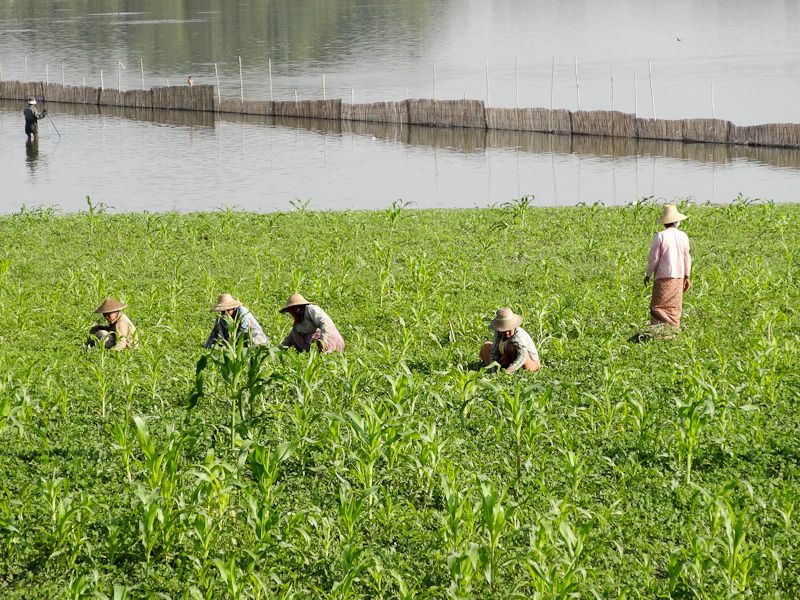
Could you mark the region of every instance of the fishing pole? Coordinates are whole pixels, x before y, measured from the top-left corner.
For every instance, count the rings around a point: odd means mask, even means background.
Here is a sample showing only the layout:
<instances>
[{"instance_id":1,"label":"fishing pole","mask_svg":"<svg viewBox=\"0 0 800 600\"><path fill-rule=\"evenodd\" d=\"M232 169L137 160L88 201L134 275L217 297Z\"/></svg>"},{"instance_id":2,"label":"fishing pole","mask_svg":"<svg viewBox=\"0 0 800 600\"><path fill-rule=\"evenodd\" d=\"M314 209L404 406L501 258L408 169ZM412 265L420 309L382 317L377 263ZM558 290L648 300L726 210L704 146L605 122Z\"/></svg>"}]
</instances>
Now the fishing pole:
<instances>
[{"instance_id":1,"label":"fishing pole","mask_svg":"<svg viewBox=\"0 0 800 600\"><path fill-rule=\"evenodd\" d=\"M51 123L59 137L60 139L61 137L61 135L57 127L56 127L54 122L50 116L49 111L47 114L48 119Z\"/></svg>"},{"instance_id":2,"label":"fishing pole","mask_svg":"<svg viewBox=\"0 0 800 600\"><path fill-rule=\"evenodd\" d=\"M44 110L46 115L51 124L54 128L60 139L62 137L59 131L46 108ZM46 102L45 101L44 96L42 96L41 99L42 103Z\"/></svg>"}]
</instances>

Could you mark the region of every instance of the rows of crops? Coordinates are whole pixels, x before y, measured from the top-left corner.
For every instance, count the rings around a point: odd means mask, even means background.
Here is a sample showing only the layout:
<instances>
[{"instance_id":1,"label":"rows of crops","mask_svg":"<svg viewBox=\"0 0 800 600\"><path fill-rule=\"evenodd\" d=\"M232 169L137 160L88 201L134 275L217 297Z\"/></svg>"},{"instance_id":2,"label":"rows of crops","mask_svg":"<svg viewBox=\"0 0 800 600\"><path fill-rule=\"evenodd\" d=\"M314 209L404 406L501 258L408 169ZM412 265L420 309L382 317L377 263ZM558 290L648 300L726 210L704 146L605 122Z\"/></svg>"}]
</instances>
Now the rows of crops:
<instances>
[{"instance_id":1,"label":"rows of crops","mask_svg":"<svg viewBox=\"0 0 800 600\"><path fill-rule=\"evenodd\" d=\"M299 203L291 213L259 215L243 213L110 215L98 206L73 217L38 209L0 218L0 596L6 598L572 598L656 598L793 597L800 586L798 514L800 446L798 410L800 207L736 201L724 207L682 206L695 260L693 286L684 301L684 332L675 340L635 344L629 338L647 323L648 292L641 282L658 207L646 201L625 208L533 209L525 199L499 208L459 211L412 211L397 204L383 212L314 213ZM276 310L297 290L329 312L348 343L344 355L201 350L214 319L208 309L221 291L230 291L253 311L272 340L281 340L291 322ZM543 369L537 374L487 374L474 367L493 312L502 305L520 312L541 353ZM140 335L140 349L122 354L82 348L94 307L106 294L123 298Z\"/></svg>"}]
</instances>

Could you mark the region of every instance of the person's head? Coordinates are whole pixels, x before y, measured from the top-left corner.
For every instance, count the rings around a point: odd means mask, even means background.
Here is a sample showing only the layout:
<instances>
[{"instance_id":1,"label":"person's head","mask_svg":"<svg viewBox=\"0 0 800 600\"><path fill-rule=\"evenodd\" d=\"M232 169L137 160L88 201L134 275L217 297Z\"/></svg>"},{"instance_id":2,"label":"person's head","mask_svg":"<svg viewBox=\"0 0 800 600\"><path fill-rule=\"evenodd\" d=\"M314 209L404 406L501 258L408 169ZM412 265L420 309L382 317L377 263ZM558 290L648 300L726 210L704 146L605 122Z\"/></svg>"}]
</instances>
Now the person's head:
<instances>
[{"instance_id":1,"label":"person's head","mask_svg":"<svg viewBox=\"0 0 800 600\"><path fill-rule=\"evenodd\" d=\"M193 76L189 76L187 80L187 82L189 86L193 86L194 83Z\"/></svg>"},{"instance_id":2,"label":"person's head","mask_svg":"<svg viewBox=\"0 0 800 600\"><path fill-rule=\"evenodd\" d=\"M294 322L298 322L302 317L305 308L310 302L304 298L300 293L295 293L288 298L286 304L279 312L286 313L292 316Z\"/></svg>"},{"instance_id":3,"label":"person's head","mask_svg":"<svg viewBox=\"0 0 800 600\"><path fill-rule=\"evenodd\" d=\"M222 315L226 315L230 317L235 317L236 311L242 304L239 300L235 299L230 293L223 293L218 296L217 303L212 307L212 311L218 312Z\"/></svg>"},{"instance_id":4,"label":"person's head","mask_svg":"<svg viewBox=\"0 0 800 600\"><path fill-rule=\"evenodd\" d=\"M679 222L689 217L680 213L674 204L666 204L663 208L662 215L657 220L657 224L662 224L665 228L678 227Z\"/></svg>"},{"instance_id":5,"label":"person's head","mask_svg":"<svg viewBox=\"0 0 800 600\"><path fill-rule=\"evenodd\" d=\"M522 321L522 317L516 314L509 308L502 308L496 311L495 317L489 326L500 335L501 339L507 340L514 336Z\"/></svg>"},{"instance_id":6,"label":"person's head","mask_svg":"<svg viewBox=\"0 0 800 600\"><path fill-rule=\"evenodd\" d=\"M123 309L127 307L127 304L110 297L105 299L95 311L97 313L102 314L104 319L109 323L114 323L120 316Z\"/></svg>"},{"instance_id":7,"label":"person's head","mask_svg":"<svg viewBox=\"0 0 800 600\"><path fill-rule=\"evenodd\" d=\"M37 103L36 98L32 96L30 97L29 97L27 102L29 106L30 105L36 105Z\"/></svg>"}]
</instances>

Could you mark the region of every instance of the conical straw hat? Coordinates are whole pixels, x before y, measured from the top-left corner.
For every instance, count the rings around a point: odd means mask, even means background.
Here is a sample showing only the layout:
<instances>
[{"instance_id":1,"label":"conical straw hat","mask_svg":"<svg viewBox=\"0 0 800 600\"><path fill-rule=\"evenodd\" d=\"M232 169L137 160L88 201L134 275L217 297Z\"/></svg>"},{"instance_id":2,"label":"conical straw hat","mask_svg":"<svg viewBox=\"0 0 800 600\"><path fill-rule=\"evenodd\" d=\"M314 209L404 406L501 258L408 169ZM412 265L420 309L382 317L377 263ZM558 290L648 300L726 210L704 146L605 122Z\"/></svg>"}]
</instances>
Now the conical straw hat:
<instances>
[{"instance_id":1,"label":"conical straw hat","mask_svg":"<svg viewBox=\"0 0 800 600\"><path fill-rule=\"evenodd\" d=\"M496 331L509 331L514 329L520 325L523 319L520 315L516 315L510 308L502 308L496 311L496 316L492 321L490 327Z\"/></svg>"},{"instance_id":2,"label":"conical straw hat","mask_svg":"<svg viewBox=\"0 0 800 600\"><path fill-rule=\"evenodd\" d=\"M242 306L242 302L232 297L232 295L228 293L223 293L218 296L217 303L212 307L212 311L220 312L236 308Z\"/></svg>"},{"instance_id":3,"label":"conical straw hat","mask_svg":"<svg viewBox=\"0 0 800 600\"><path fill-rule=\"evenodd\" d=\"M689 217L680 213L674 204L666 204L663 208L663 212L656 222L663 225L679 222Z\"/></svg>"},{"instance_id":4,"label":"conical straw hat","mask_svg":"<svg viewBox=\"0 0 800 600\"><path fill-rule=\"evenodd\" d=\"M285 312L291 308L297 306L301 306L311 304L311 302L307 300L299 293L295 293L288 298L285 307L281 308L279 312Z\"/></svg>"},{"instance_id":5,"label":"conical straw hat","mask_svg":"<svg viewBox=\"0 0 800 600\"><path fill-rule=\"evenodd\" d=\"M102 314L106 314L114 312L120 311L128 306L128 305L117 300L112 298L108 297L103 302L95 311L95 313Z\"/></svg>"}]
</instances>

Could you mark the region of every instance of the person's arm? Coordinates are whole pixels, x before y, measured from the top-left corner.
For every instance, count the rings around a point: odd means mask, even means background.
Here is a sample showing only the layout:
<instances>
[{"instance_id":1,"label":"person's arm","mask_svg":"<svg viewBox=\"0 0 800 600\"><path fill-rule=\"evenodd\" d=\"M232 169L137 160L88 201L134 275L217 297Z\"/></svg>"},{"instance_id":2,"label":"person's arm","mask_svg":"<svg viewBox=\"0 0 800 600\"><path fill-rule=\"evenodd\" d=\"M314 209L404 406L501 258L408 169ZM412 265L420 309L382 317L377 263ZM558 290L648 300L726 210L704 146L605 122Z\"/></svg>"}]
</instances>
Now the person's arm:
<instances>
[{"instance_id":1,"label":"person's arm","mask_svg":"<svg viewBox=\"0 0 800 600\"><path fill-rule=\"evenodd\" d=\"M127 349L131 344L131 337L133 333L133 328L128 320L120 317L115 325L116 343L113 350L120 351Z\"/></svg>"},{"instance_id":2,"label":"person's arm","mask_svg":"<svg viewBox=\"0 0 800 600\"><path fill-rule=\"evenodd\" d=\"M515 360L506 368L506 373L511 374L520 369L525 363L528 353L524 346L513 339L508 342L513 344L517 351L517 356Z\"/></svg>"},{"instance_id":3,"label":"person's arm","mask_svg":"<svg viewBox=\"0 0 800 600\"><path fill-rule=\"evenodd\" d=\"M210 334L203 346L206 349L211 349L222 335L221 323L221 319L217 318L212 329Z\"/></svg>"},{"instance_id":4,"label":"person's arm","mask_svg":"<svg viewBox=\"0 0 800 600\"><path fill-rule=\"evenodd\" d=\"M644 280L645 284L647 284L649 280L653 275L657 267L661 254L661 246L658 234L657 233L653 240L648 259L648 264L646 274Z\"/></svg>"},{"instance_id":5,"label":"person's arm","mask_svg":"<svg viewBox=\"0 0 800 600\"><path fill-rule=\"evenodd\" d=\"M327 342L329 334L335 327L335 326L332 320L322 309L315 305L306 305L306 315L311 320L315 327L320 330L320 335L319 342L323 350L327 350Z\"/></svg>"},{"instance_id":6,"label":"person's arm","mask_svg":"<svg viewBox=\"0 0 800 600\"><path fill-rule=\"evenodd\" d=\"M492 346L490 352L489 356L489 360L490 364L494 362L500 363L499 342L499 335L495 331L493 338Z\"/></svg>"},{"instance_id":7,"label":"person's arm","mask_svg":"<svg viewBox=\"0 0 800 600\"><path fill-rule=\"evenodd\" d=\"M684 291L686 291L690 288L691 284L691 270L692 262L691 258L689 242L687 236L685 250L683 260L684 258Z\"/></svg>"}]
</instances>

